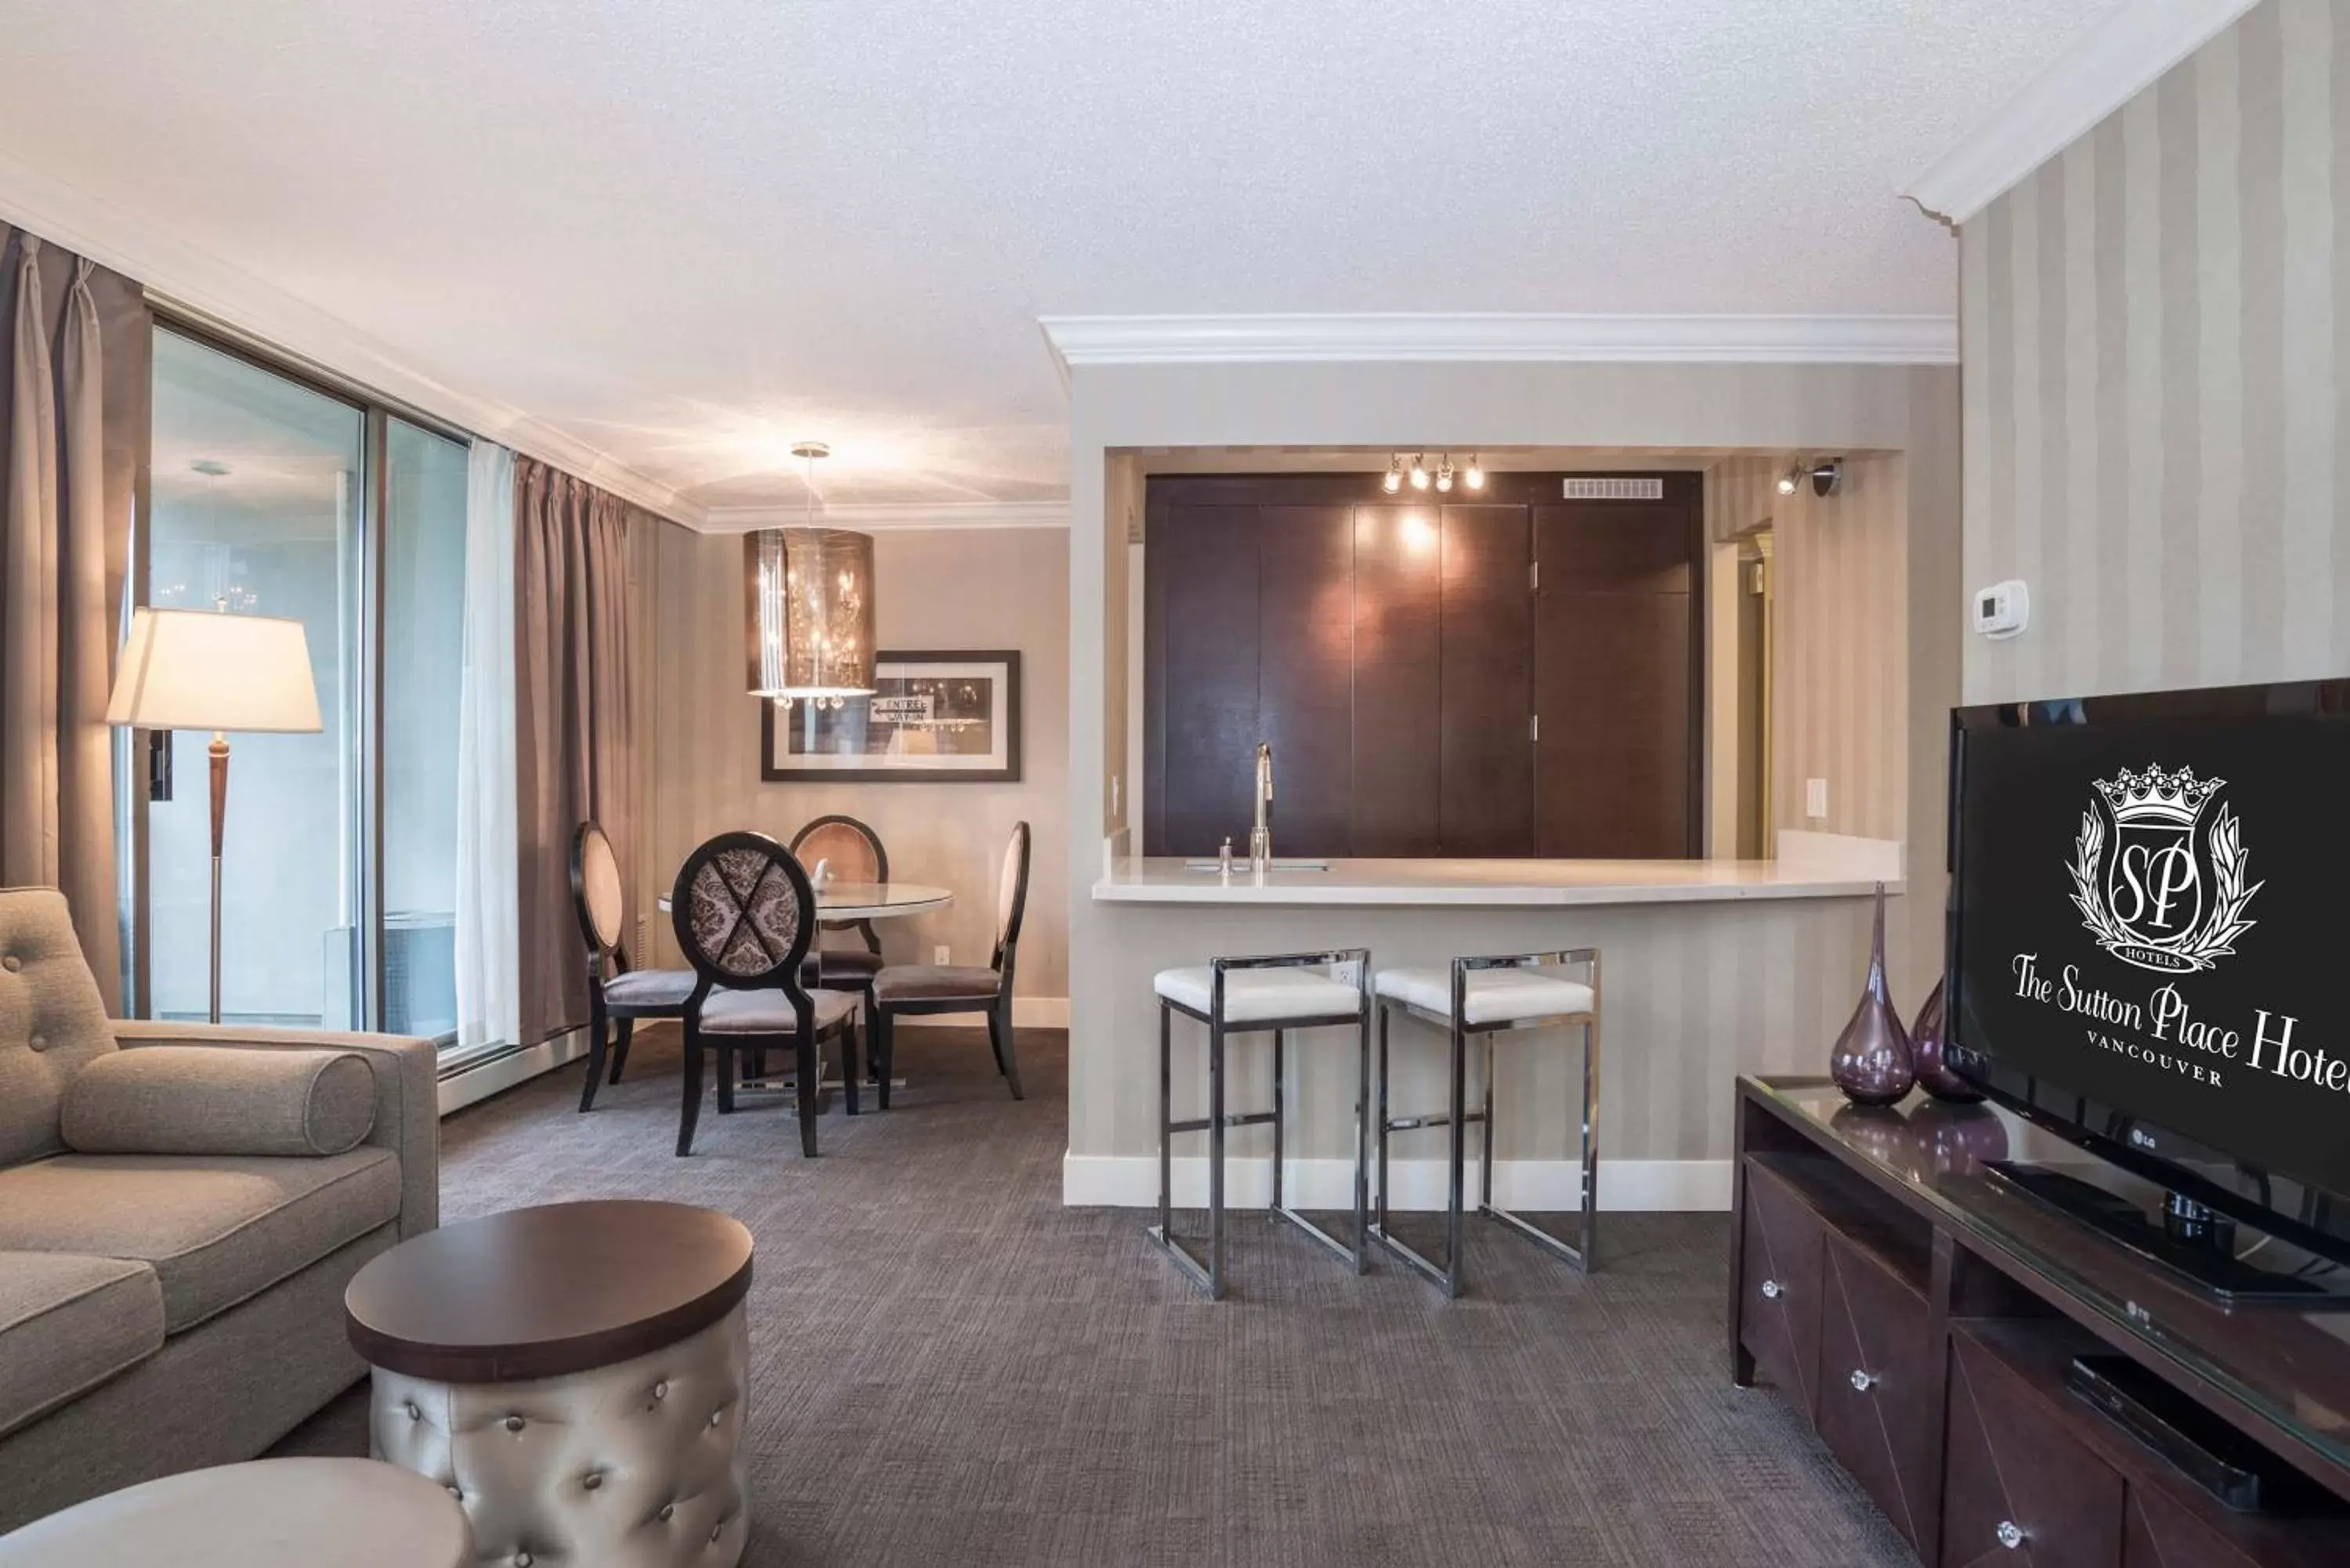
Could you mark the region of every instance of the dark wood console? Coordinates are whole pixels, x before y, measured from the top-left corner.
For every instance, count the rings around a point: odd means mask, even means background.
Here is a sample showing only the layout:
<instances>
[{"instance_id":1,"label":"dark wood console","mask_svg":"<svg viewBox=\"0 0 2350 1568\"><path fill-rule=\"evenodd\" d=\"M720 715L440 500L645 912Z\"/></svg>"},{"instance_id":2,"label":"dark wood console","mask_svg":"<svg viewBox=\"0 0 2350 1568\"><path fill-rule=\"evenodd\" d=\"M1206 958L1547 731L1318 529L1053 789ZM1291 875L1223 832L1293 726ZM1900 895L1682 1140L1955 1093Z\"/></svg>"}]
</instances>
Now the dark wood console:
<instances>
[{"instance_id":1,"label":"dark wood console","mask_svg":"<svg viewBox=\"0 0 2350 1568\"><path fill-rule=\"evenodd\" d=\"M2350 1314L2262 1307L2225 1311L2102 1236L1984 1176L1983 1160L2085 1158L2047 1134L1993 1106L1950 1106L1918 1097L1886 1110L1854 1108L1823 1078L1747 1078L1740 1080L1729 1333L1735 1381L1770 1385L1804 1414L1825 1445L1933 1568L2299 1568L2350 1564ZM2064 1374L2074 1355L2120 1353L2181 1392L2218 1422L2269 1449L2311 1486L2315 1505L2292 1513L2239 1514L2068 1390Z\"/></svg>"}]
</instances>

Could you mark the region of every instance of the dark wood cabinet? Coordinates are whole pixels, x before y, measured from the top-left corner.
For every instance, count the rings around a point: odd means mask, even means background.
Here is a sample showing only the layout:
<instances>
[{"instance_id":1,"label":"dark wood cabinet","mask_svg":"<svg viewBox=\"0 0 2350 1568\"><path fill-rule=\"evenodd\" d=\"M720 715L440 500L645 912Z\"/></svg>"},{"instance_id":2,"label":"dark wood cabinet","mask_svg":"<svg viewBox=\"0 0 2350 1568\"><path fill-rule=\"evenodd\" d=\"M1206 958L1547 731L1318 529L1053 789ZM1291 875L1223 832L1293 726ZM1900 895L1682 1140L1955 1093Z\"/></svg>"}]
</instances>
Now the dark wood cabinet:
<instances>
[{"instance_id":1,"label":"dark wood cabinet","mask_svg":"<svg viewBox=\"0 0 2350 1568\"><path fill-rule=\"evenodd\" d=\"M1733 1379L1773 1387L1805 1417L1823 1445L1932 1568L2307 1568L2350 1563L2350 1469L2332 1458L2331 1437L2295 1448L2294 1421L2332 1434L2341 1390L2350 1387L2350 1352L2318 1314L2192 1308L2151 1264L2063 1216L1971 1193L1976 1143L1949 1137L1954 1121L1981 1140L1997 1119L1989 1108L1855 1112L1821 1080L1741 1079L1729 1321ZM2067 1368L2083 1353L2121 1354L2161 1373L2213 1422L2288 1457L2310 1500L2272 1514L2237 1514L2066 1387ZM2222 1386L2187 1376L2179 1362L2183 1352L2230 1356L2237 1380L2273 1379L2297 1413L2282 1420ZM2108 1299L2134 1303L2117 1324Z\"/></svg>"},{"instance_id":2,"label":"dark wood cabinet","mask_svg":"<svg viewBox=\"0 0 2350 1568\"><path fill-rule=\"evenodd\" d=\"M1242 847L1253 815L1251 756L1259 740L1274 747L1274 846L1283 856L1680 857L1698 854L1700 488L1696 473L1659 475L1658 499L1561 502L1564 474L1494 473L1479 495L1383 494L1368 474L1154 476L1145 515L1145 853L1211 856L1227 836Z\"/></svg>"}]
</instances>

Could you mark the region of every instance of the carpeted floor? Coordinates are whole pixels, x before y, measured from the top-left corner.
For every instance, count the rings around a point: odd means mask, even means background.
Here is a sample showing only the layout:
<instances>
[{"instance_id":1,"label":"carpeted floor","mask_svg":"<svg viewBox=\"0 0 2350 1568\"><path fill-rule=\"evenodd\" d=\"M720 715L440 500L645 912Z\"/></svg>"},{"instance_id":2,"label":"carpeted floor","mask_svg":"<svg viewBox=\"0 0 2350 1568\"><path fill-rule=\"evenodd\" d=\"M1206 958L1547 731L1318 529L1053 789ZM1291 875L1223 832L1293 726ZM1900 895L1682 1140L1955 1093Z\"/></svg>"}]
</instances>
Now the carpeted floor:
<instances>
[{"instance_id":1,"label":"carpeted floor","mask_svg":"<svg viewBox=\"0 0 2350 1568\"><path fill-rule=\"evenodd\" d=\"M803 1161L784 1105L703 1116L695 1156L673 1158L677 1080L673 1031L640 1034L629 1080L577 1116L577 1068L536 1081L444 1122L443 1218L584 1196L643 1196L712 1205L742 1218L757 1236L750 1456L751 1565L878 1564L1449 1564L1825 1565L1909 1563L1908 1549L1775 1395L1731 1387L1723 1337L1727 1223L1721 1216L1607 1216L1603 1272L1588 1279L1472 1220L1470 1297L1449 1304L1392 1262L1357 1280L1297 1234L1244 1215L1234 1228L1234 1298L1206 1303L1143 1241L1140 1212L1061 1209L1066 1043L1054 1031L1020 1034L1027 1102L1010 1101L978 1031L901 1029L899 1070L913 1081L889 1116L826 1116L821 1159ZM288 1438L281 1452L364 1452L364 1386Z\"/></svg>"}]
</instances>

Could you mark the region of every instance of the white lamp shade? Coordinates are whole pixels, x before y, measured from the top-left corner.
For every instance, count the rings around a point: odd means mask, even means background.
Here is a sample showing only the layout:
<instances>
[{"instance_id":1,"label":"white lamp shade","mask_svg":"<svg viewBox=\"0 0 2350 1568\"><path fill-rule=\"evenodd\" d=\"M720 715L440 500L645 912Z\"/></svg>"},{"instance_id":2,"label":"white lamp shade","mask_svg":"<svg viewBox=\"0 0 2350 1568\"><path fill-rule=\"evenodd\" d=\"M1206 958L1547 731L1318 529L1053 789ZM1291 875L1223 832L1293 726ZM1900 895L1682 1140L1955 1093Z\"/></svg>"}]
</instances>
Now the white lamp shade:
<instances>
[{"instance_id":1,"label":"white lamp shade","mask_svg":"<svg viewBox=\"0 0 2350 1568\"><path fill-rule=\"evenodd\" d=\"M320 713L303 625L293 619L210 611L135 608L107 713L109 723L150 728L252 732L310 732L321 730Z\"/></svg>"}]
</instances>

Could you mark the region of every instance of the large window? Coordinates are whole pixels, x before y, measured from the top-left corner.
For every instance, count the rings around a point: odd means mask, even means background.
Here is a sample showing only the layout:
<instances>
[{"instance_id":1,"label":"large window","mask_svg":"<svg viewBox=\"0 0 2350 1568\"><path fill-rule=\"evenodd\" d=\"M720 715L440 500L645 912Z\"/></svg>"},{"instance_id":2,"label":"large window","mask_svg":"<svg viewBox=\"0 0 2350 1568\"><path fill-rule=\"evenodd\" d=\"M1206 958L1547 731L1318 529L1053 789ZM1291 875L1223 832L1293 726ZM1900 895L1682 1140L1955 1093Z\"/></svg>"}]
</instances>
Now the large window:
<instances>
[{"instance_id":1,"label":"large window","mask_svg":"<svg viewBox=\"0 0 2350 1568\"><path fill-rule=\"evenodd\" d=\"M133 592L146 604L292 617L304 623L324 729L316 735L234 735L223 880L222 1014L244 1022L388 1030L452 1038L457 722L467 452L457 441L172 329L156 330L151 479L134 556ZM134 788L124 823L133 997L147 1016L202 1018L208 1004L209 819L204 733L172 734L168 799Z\"/></svg>"}]
</instances>

